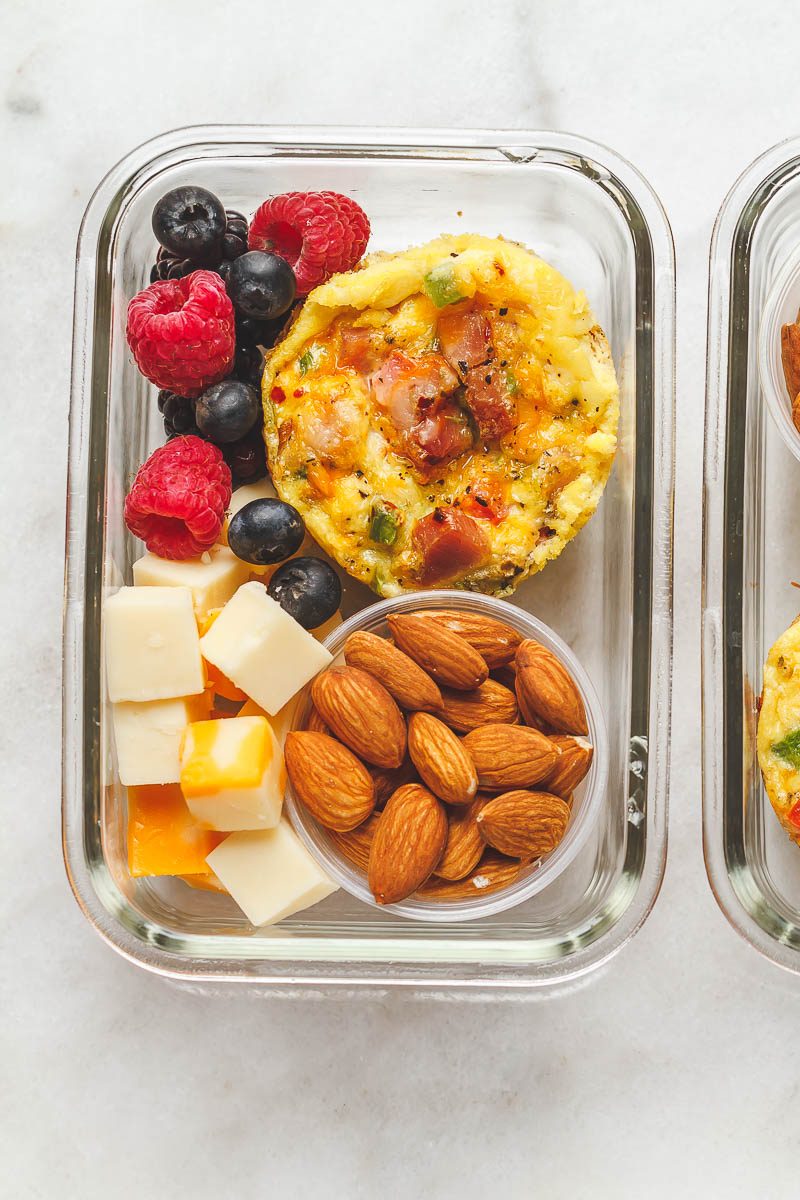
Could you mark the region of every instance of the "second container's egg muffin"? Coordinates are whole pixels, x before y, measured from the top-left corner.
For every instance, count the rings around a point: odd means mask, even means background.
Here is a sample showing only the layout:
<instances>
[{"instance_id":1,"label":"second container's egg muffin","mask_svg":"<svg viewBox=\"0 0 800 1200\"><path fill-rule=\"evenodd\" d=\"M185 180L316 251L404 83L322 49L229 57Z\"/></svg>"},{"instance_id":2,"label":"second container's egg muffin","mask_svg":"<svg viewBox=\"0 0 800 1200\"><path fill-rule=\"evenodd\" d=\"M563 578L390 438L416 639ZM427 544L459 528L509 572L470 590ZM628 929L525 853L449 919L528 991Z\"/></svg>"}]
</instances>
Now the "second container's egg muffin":
<instances>
[{"instance_id":1,"label":"second container's egg muffin","mask_svg":"<svg viewBox=\"0 0 800 1200\"><path fill-rule=\"evenodd\" d=\"M798 617L771 647L765 666L757 738L758 759L768 797L783 827L795 842L800 842L800 617Z\"/></svg>"},{"instance_id":2,"label":"second container's egg muffin","mask_svg":"<svg viewBox=\"0 0 800 1200\"><path fill-rule=\"evenodd\" d=\"M312 535L349 573L385 595L443 583L503 595L558 554L596 509L614 458L618 418L618 387L608 344L585 299L556 270L522 246L501 240L462 234L397 254L371 256L360 269L335 277L311 293L284 338L268 356L264 378L265 433L271 474L278 493L300 510Z\"/></svg>"}]
</instances>

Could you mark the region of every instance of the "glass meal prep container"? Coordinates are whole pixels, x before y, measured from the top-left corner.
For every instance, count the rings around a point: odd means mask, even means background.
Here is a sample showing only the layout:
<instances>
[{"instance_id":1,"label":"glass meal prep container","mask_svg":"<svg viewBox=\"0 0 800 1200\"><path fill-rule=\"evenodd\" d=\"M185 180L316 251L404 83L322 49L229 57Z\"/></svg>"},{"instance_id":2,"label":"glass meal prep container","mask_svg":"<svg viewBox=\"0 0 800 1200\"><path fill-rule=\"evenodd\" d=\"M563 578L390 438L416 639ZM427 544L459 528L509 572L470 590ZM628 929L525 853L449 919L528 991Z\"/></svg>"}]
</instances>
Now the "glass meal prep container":
<instances>
[{"instance_id":1,"label":"glass meal prep container","mask_svg":"<svg viewBox=\"0 0 800 1200\"><path fill-rule=\"evenodd\" d=\"M674 408L674 264L670 228L655 194L635 170L612 152L583 139L555 133L254 127L199 127L167 134L136 150L110 172L89 203L78 243L71 422L65 627L63 835L66 865L73 890L90 923L123 955L156 973L191 981L252 981L268 986L405 984L449 990L464 987L532 988L579 976L607 960L637 931L655 902L665 865L671 672L672 524ZM147 283L155 246L149 219L154 203L167 189L190 182L205 186L248 215L268 193L331 188L351 195L367 210L372 226L370 249L400 249L446 232L500 233L531 246L586 292L612 347L621 389L620 440L614 470L597 513L556 562L520 588L513 600L556 630L583 663L599 694L609 735L609 781L603 809L580 853L554 884L515 908L473 922L426 925L371 908L341 891L274 927L253 929L228 897L193 890L177 879L131 879L126 866L126 797L116 775L103 668L102 599L131 578L131 562L142 551L122 523L123 496L140 462L164 439L153 387L137 372L124 340L127 301ZM344 617L376 599L365 587L345 580Z\"/></svg>"},{"instance_id":2,"label":"glass meal prep container","mask_svg":"<svg viewBox=\"0 0 800 1200\"><path fill-rule=\"evenodd\" d=\"M770 348L760 340L781 335L776 313L792 261L800 281L800 138L777 145L753 163L730 190L717 220L711 245L704 499L703 687L704 850L709 879L717 901L732 925L761 953L783 967L800 972L800 852L780 826L764 790L756 755L756 733L763 667L769 648L800 611L800 594L791 582L800 579L800 556L797 551L796 517L800 507L800 465L767 405L758 368ZM776 395L772 405L790 402Z\"/></svg>"}]
</instances>

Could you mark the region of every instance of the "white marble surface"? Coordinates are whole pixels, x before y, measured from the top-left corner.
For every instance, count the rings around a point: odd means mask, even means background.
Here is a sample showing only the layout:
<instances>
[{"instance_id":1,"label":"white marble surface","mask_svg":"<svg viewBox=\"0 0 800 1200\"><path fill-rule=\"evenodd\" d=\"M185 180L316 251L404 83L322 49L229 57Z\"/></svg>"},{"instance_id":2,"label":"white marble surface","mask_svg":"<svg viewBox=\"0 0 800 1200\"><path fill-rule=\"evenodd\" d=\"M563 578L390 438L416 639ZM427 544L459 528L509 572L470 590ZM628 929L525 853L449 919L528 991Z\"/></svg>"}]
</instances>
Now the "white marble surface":
<instances>
[{"instance_id":1,"label":"white marble surface","mask_svg":"<svg viewBox=\"0 0 800 1200\"><path fill-rule=\"evenodd\" d=\"M764 963L727 927L706 884L700 840L698 599L706 272L711 222L732 180L762 149L799 130L800 90L793 7L782 2L536 3L273 4L190 0L55 4L46 0L6 0L0 11L0 126L5 167L0 199L3 553L0 650L7 712L3 719L2 946L0 1048L0 1194L11 1197L228 1197L314 1194L341 1197L609 1196L796 1196L797 980ZM130 147L164 129L203 121L319 122L559 128L588 134L634 160L660 193L673 223L678 253L678 456L675 717L669 863L661 897L646 927L610 967L569 993L525 1004L419 1002L398 993L378 1002L268 1001L239 993L219 1000L177 991L122 962L92 933L71 898L61 863L59 836L59 682L63 512L73 257L78 221L96 181Z\"/></svg>"}]
</instances>

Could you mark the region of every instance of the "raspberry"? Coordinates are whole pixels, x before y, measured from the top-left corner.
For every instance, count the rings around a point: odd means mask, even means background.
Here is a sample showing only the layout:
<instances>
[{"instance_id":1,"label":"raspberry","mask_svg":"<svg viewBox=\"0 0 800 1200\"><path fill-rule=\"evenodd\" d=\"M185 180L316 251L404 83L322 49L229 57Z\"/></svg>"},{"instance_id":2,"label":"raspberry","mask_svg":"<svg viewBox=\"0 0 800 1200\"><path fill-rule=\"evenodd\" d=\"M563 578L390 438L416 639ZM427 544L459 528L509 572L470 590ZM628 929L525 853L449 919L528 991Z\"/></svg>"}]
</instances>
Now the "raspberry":
<instances>
[{"instance_id":1,"label":"raspberry","mask_svg":"<svg viewBox=\"0 0 800 1200\"><path fill-rule=\"evenodd\" d=\"M200 555L215 543L220 533L231 494L231 473L218 447L195 436L176 437L155 451L140 468L125 502L124 519L129 530L144 541L149 551L163 558L178 560Z\"/></svg>"},{"instance_id":2,"label":"raspberry","mask_svg":"<svg viewBox=\"0 0 800 1200\"><path fill-rule=\"evenodd\" d=\"M229 372L233 363L235 344L235 325L233 308L220 276L210 271L198 270L182 278L153 283L133 298L128 306L127 325L128 344L143 375L160 388L169 390L185 397L196 397L208 386L223 379Z\"/></svg>"},{"instance_id":3,"label":"raspberry","mask_svg":"<svg viewBox=\"0 0 800 1200\"><path fill-rule=\"evenodd\" d=\"M250 224L249 245L251 250L271 251L287 260L294 269L298 295L304 295L336 273L349 270L354 267L364 253L370 233L369 221L361 207L349 197L334 192L324 191L307 193L291 192L269 198L257 210Z\"/></svg>"}]
</instances>

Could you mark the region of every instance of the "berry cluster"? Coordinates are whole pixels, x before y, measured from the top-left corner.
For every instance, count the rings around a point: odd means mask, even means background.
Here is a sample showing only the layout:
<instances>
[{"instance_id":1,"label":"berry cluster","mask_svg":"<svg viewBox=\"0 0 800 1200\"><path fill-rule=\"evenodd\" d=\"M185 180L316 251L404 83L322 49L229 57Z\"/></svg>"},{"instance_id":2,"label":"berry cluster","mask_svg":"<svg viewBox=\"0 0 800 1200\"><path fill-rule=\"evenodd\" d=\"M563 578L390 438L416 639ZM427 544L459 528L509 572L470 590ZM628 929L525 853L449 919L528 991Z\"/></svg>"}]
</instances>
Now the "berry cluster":
<instances>
[{"instance_id":1,"label":"berry cluster","mask_svg":"<svg viewBox=\"0 0 800 1200\"><path fill-rule=\"evenodd\" d=\"M363 255L371 231L365 212L351 199L333 192L288 193L265 200L250 221L205 188L191 185L174 188L159 199L152 214L152 228L159 245L148 286L130 301L127 317L127 341L141 373L159 388L158 403L168 441L141 466L124 506L125 524L157 556L179 559L196 556L218 542L232 487L258 480L267 473L260 388L265 355L277 342L297 301L335 273L352 269ZM244 506L231 522L228 542L239 557L256 565L279 563L297 553L306 532L297 510L279 500L262 499ZM338 608L342 587L334 570L317 558L305 557L286 562L273 576L269 591L302 625L314 629Z\"/></svg>"}]
</instances>

